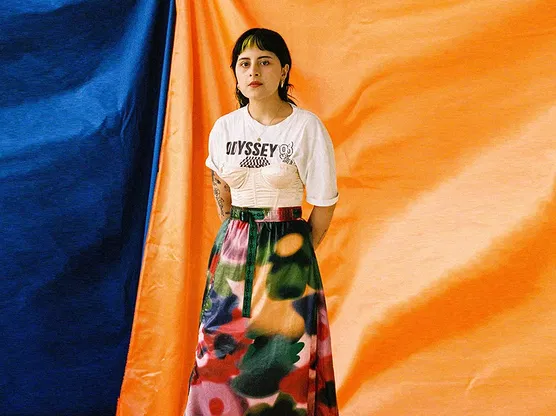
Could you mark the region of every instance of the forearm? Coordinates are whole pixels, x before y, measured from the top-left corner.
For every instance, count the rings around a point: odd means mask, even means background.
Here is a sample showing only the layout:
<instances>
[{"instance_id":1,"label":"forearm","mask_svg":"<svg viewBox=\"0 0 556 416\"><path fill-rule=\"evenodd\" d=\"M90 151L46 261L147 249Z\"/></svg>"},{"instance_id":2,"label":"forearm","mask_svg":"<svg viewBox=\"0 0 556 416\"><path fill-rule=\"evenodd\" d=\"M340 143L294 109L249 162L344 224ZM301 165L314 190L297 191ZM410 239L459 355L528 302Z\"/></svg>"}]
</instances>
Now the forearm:
<instances>
[{"instance_id":1,"label":"forearm","mask_svg":"<svg viewBox=\"0 0 556 416\"><path fill-rule=\"evenodd\" d=\"M213 193L217 207L218 214L221 221L223 221L230 216L231 206L231 194L230 189L227 183L225 182L213 171L212 174L212 181Z\"/></svg>"},{"instance_id":2,"label":"forearm","mask_svg":"<svg viewBox=\"0 0 556 416\"><path fill-rule=\"evenodd\" d=\"M315 249L319 246L323 239L329 227L336 205L326 207L314 206L309 218L308 222L310 226L311 230L312 243Z\"/></svg>"}]
</instances>

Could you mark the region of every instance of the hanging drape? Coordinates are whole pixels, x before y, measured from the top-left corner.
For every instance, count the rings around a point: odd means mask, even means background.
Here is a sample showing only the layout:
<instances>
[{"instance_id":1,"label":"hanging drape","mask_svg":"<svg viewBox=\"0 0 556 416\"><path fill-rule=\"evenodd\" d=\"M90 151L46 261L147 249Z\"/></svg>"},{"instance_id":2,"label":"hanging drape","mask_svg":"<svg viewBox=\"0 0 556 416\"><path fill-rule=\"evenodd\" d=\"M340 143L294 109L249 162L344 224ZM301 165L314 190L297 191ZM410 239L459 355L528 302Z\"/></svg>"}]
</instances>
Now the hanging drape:
<instances>
[{"instance_id":1,"label":"hanging drape","mask_svg":"<svg viewBox=\"0 0 556 416\"><path fill-rule=\"evenodd\" d=\"M330 231L318 252L330 314L339 404L342 416L457 415L489 416L504 415L550 416L556 413L556 315L554 311L556 268L556 80L553 61L556 56L556 10L551 0L371 1L287 1L177 0L174 37L173 4L151 0L5 3L0 6L0 262L2 289L0 293L0 413L8 415L111 415L119 393L118 415L180 415L185 406L208 253L218 226L205 160L208 132L217 117L236 108L229 59L234 40L248 27L268 27L283 34L293 55L292 82L299 105L318 114L330 131L336 150L340 199Z\"/></svg>"},{"instance_id":2,"label":"hanging drape","mask_svg":"<svg viewBox=\"0 0 556 416\"><path fill-rule=\"evenodd\" d=\"M233 41L248 27L268 27L283 34L293 54L292 82L299 105L318 114L327 126L335 144L341 198L329 233L318 253L330 307L339 403L343 415L550 415L556 411L555 378L556 370L554 292L556 256L555 167L556 79L554 75L556 9L550 1L360 1L250 2L216 1L177 1L177 26L164 140L128 363L120 401L120 415L179 415L183 411L196 339L197 322L208 251L218 226L207 169L203 165L209 128L218 116L234 109L234 81L228 66Z\"/></svg>"},{"instance_id":3,"label":"hanging drape","mask_svg":"<svg viewBox=\"0 0 556 416\"><path fill-rule=\"evenodd\" d=\"M173 27L169 1L141 0L108 1L104 0L68 1L2 1L0 12L0 412L3 416L114 415L128 350L140 269L153 162L156 170L158 162L155 150L162 138L162 126L167 85L163 71L168 68Z\"/></svg>"}]
</instances>

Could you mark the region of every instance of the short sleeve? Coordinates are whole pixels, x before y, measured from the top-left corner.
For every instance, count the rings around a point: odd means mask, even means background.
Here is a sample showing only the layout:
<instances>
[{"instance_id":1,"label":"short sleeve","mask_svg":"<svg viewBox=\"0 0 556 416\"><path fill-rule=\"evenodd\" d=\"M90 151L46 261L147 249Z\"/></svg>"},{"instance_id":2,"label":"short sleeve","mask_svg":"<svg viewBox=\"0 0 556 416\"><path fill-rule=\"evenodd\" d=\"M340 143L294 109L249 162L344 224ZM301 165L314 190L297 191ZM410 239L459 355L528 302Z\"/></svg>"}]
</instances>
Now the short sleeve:
<instances>
[{"instance_id":1,"label":"short sleeve","mask_svg":"<svg viewBox=\"0 0 556 416\"><path fill-rule=\"evenodd\" d=\"M299 146L298 153L294 159L297 165L300 176L305 185L307 202L316 206L330 206L335 204L338 200L338 194L336 176L336 169L333 145L329 134L322 122L314 115L310 113L310 117L303 129L303 134L302 141Z\"/></svg>"},{"instance_id":2,"label":"short sleeve","mask_svg":"<svg viewBox=\"0 0 556 416\"><path fill-rule=\"evenodd\" d=\"M224 140L224 136L222 127L222 123L221 119L218 119L213 126L209 134L208 147L208 156L205 162L206 166L220 175L223 165Z\"/></svg>"}]
</instances>

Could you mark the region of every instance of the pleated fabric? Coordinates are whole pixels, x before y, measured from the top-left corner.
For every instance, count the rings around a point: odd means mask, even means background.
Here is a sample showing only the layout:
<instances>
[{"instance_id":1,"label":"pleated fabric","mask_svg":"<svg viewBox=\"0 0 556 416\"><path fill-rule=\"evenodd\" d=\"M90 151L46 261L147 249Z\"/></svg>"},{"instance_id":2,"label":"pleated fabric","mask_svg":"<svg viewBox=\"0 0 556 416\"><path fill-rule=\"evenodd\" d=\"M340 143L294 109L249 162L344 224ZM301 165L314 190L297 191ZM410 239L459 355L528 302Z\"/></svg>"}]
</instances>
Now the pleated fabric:
<instances>
[{"instance_id":1,"label":"pleated fabric","mask_svg":"<svg viewBox=\"0 0 556 416\"><path fill-rule=\"evenodd\" d=\"M156 132L161 143L165 105L164 92L168 86L163 74L166 40L173 27L169 20L170 2L151 0L40 1L24 2L7 0L0 3L0 414L4 416L111 415L115 413L128 350L140 269L153 163L157 169Z\"/></svg>"},{"instance_id":2,"label":"pleated fabric","mask_svg":"<svg viewBox=\"0 0 556 416\"><path fill-rule=\"evenodd\" d=\"M233 76L228 67L233 42L246 28L263 26L282 33L294 57L291 78L299 105L316 113L327 126L336 150L340 199L330 230L317 254L326 292L340 414L348 416L436 415L467 416L519 415L548 416L556 412L553 388L556 373L554 292L556 239L556 144L554 138L556 90L553 63L556 50L556 11L551 0L464 1L370 1L238 2L227 0L199 2L178 0L176 30L165 132L137 302L134 327L120 401L120 415L180 415L185 410L190 369L193 365L206 266L219 225L212 198L209 171L204 167L209 129L219 116L235 109Z\"/></svg>"}]
</instances>

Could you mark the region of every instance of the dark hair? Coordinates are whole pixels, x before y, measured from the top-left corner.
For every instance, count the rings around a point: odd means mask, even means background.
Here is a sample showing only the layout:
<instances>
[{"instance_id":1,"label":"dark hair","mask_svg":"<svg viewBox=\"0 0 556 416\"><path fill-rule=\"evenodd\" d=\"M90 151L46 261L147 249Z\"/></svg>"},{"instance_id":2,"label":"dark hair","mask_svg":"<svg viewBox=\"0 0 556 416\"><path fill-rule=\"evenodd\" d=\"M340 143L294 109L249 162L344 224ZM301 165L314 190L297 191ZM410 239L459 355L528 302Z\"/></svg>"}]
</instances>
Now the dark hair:
<instances>
[{"instance_id":1,"label":"dark hair","mask_svg":"<svg viewBox=\"0 0 556 416\"><path fill-rule=\"evenodd\" d=\"M282 67L288 64L290 68L284 81L284 87L279 86L278 91L279 97L284 101L295 105L293 98L288 93L290 88L294 86L289 83L289 78L291 70L292 64L291 56L288 48L282 36L276 32L268 29L260 28L252 28L243 33L236 42L232 52L232 58L230 67L234 73L237 84L237 78L235 74L235 67L237 63L239 55L247 48L255 46L261 50L266 50L274 53L278 58ZM236 85L235 94L240 106L243 107L249 103L249 99L243 95Z\"/></svg>"}]
</instances>

